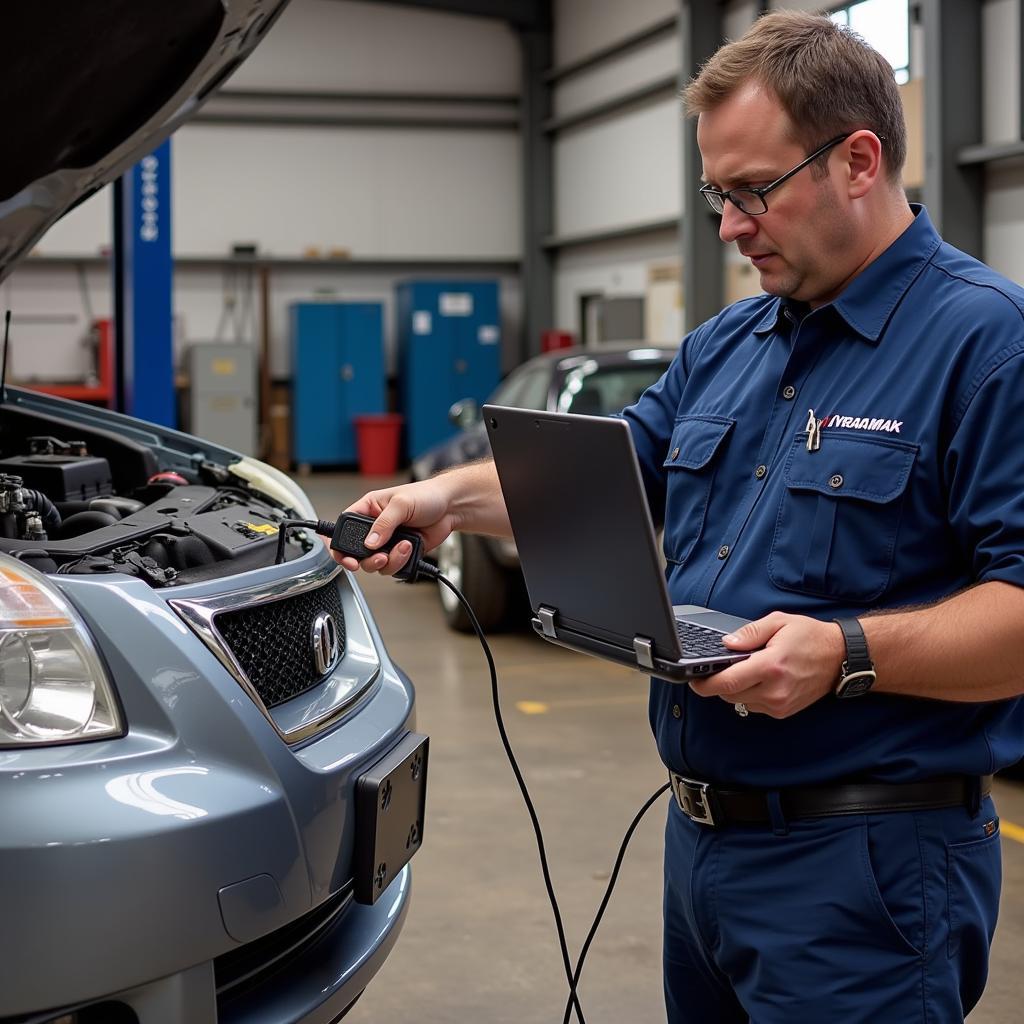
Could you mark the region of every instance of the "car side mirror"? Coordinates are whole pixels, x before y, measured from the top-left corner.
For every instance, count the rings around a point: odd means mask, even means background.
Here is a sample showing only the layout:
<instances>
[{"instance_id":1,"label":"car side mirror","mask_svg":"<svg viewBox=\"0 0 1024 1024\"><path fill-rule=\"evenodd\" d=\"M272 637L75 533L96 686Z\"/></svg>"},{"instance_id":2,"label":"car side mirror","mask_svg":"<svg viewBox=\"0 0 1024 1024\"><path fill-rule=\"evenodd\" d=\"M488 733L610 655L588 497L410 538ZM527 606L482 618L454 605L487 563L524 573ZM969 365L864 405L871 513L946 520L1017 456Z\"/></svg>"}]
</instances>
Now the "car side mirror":
<instances>
[{"instance_id":1,"label":"car side mirror","mask_svg":"<svg viewBox=\"0 0 1024 1024\"><path fill-rule=\"evenodd\" d=\"M481 415L480 408L475 400L467 398L453 404L449 409L448 418L451 423L465 430L480 421Z\"/></svg>"}]
</instances>

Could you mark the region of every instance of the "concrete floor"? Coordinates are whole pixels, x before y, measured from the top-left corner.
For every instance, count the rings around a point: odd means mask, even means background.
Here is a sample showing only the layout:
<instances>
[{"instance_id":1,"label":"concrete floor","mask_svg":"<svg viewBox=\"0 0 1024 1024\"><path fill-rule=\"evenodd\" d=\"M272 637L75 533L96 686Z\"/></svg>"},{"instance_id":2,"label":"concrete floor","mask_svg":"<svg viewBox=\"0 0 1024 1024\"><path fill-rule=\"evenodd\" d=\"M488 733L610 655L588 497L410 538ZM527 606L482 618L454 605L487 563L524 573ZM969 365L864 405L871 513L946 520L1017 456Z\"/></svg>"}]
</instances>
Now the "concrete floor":
<instances>
[{"instance_id":1,"label":"concrete floor","mask_svg":"<svg viewBox=\"0 0 1024 1024\"><path fill-rule=\"evenodd\" d=\"M409 918L395 950L345 1024L378 1024L414 1020L421 1024L554 1024L561 1020L567 991L529 819L501 747L493 717L487 667L476 637L451 633L444 625L433 584L407 585L365 574L359 577L391 654L417 685L419 729L432 737L425 844L414 860L414 896ZM665 780L646 719L646 681L637 674L554 647L525 632L491 638L507 728L543 826L553 878L573 956L581 945L603 892L618 844L636 810ZM660 971L660 907L664 798L650 810L635 834L610 905L587 962L580 992L588 1024L655 1024L663 1019ZM1024 947L1024 826L1024 783L998 782L996 796L1003 822L1004 880L1002 907L986 994L969 1020L974 1024L1015 1024L1022 1019L1019 953ZM317 474L300 479L322 517L333 517L370 486L387 483L343 474Z\"/></svg>"}]
</instances>

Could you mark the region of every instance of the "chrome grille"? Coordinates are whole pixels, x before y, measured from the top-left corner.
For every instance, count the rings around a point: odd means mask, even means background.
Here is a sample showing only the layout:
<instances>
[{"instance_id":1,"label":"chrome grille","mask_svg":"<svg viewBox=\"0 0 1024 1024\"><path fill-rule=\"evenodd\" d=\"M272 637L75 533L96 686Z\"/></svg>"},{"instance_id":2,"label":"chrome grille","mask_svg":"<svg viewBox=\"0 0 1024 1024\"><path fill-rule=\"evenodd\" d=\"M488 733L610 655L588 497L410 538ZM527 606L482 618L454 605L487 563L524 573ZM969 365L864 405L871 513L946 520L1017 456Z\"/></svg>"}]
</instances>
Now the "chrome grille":
<instances>
[{"instance_id":1,"label":"chrome grille","mask_svg":"<svg viewBox=\"0 0 1024 1024\"><path fill-rule=\"evenodd\" d=\"M313 624L318 614L329 612L337 625L340 655L344 653L346 637L344 615L336 581L332 579L322 586L279 600L216 614L213 624L266 708L271 708L287 701L316 685L324 677L316 668L313 640Z\"/></svg>"}]
</instances>

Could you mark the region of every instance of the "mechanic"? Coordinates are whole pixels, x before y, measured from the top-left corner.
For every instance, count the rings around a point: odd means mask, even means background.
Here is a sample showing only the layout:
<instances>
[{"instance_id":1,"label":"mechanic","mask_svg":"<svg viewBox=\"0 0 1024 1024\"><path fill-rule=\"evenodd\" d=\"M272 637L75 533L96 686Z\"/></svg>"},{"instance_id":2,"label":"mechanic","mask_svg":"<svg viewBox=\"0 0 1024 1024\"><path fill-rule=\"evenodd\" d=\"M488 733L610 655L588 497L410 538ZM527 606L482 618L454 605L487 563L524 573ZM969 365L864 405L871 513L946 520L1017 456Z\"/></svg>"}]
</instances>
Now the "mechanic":
<instances>
[{"instance_id":1,"label":"mechanic","mask_svg":"<svg viewBox=\"0 0 1024 1024\"><path fill-rule=\"evenodd\" d=\"M721 217L720 235L756 266L765 295L735 303L688 335L666 375L623 413L634 439L651 508L663 524L672 602L705 605L755 620L726 642L751 657L690 687L652 680L650 714L660 753L674 780L666 832L664 977L671 1024L962 1020L982 995L1001 888L1000 837L988 776L1024 755L1024 418L1024 290L942 241L922 206L909 206L900 182L907 136L899 95L889 63L854 34L819 15L774 11L715 54L684 93L704 162L704 198ZM478 463L421 483L370 492L351 508L374 516L382 542L399 523L421 529L429 549L455 529L508 536L509 526L492 463ZM366 570L393 574L409 552L401 546L363 561Z\"/></svg>"}]
</instances>

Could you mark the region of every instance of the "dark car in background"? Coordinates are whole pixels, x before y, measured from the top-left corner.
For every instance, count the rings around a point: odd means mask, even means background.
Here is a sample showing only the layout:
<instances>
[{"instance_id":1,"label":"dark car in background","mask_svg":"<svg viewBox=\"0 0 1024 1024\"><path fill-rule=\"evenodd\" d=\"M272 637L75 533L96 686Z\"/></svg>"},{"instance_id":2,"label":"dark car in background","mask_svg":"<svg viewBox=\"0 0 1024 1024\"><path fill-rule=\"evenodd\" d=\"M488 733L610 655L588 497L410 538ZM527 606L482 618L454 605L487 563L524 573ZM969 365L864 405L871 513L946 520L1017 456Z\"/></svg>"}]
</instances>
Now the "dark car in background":
<instances>
[{"instance_id":1,"label":"dark car in background","mask_svg":"<svg viewBox=\"0 0 1024 1024\"><path fill-rule=\"evenodd\" d=\"M537 356L515 369L489 397L488 403L512 407L593 415L611 415L630 405L666 371L677 349L636 344L595 349L563 349ZM499 626L520 608L525 612L525 591L514 541L456 532L437 549L438 567L464 592L485 630ZM450 417L462 429L458 434L412 461L411 474L414 480L425 479L444 469L488 456L491 452L477 403L467 399L452 406ZM447 588L439 587L439 596L447 624L455 630L470 631L472 627L464 610Z\"/></svg>"}]
</instances>

